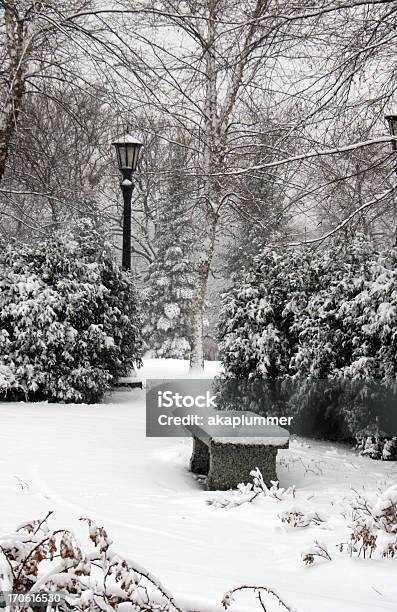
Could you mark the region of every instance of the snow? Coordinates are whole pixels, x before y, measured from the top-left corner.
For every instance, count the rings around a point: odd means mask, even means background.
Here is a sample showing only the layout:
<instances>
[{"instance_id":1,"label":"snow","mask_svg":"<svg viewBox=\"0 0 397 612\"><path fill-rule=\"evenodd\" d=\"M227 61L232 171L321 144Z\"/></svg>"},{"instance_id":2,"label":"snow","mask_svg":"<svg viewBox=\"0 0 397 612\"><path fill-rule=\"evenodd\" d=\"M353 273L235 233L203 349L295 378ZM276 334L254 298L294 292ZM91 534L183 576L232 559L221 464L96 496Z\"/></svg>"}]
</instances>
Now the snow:
<instances>
[{"instance_id":1,"label":"snow","mask_svg":"<svg viewBox=\"0 0 397 612\"><path fill-rule=\"evenodd\" d=\"M262 446L262 445L279 447L284 446L288 443L288 436L273 437L269 436L264 437L242 436L237 437L213 437L214 441L219 444L226 444L243 445Z\"/></svg>"},{"instance_id":2,"label":"snow","mask_svg":"<svg viewBox=\"0 0 397 612\"><path fill-rule=\"evenodd\" d=\"M135 559L150 570L186 608L203 611L220 610L223 594L242 584L262 585L273 588L283 599L300 612L384 612L397 610L396 560L351 558L335 546L348 538L348 518L344 517L355 490L378 499L381 492L389 490L379 502L395 496L396 462L382 462L359 456L345 446L292 438L289 450L280 450L278 455L280 486L296 485L296 499L261 499L230 509L217 508L206 503L211 495L187 469L192 443L189 439L145 438L144 390L133 389L114 393L101 405L0 403L0 515L1 533L13 532L18 524L44 516L48 510L54 510L51 526L72 528L84 540L87 526L77 520L82 516L89 517L105 527L118 553ZM145 360L143 378L188 377L188 363L176 360ZM280 521L279 515L294 507L308 514L316 512L327 520L318 525L293 529ZM326 546L333 561L321 559L309 566L303 565L301 553L313 547L316 540ZM257 600L241 595L232 606L232 610L259 610ZM205 376L213 376L219 369L219 363L206 363ZM275 604L269 604L268 612L281 609Z\"/></svg>"}]
</instances>

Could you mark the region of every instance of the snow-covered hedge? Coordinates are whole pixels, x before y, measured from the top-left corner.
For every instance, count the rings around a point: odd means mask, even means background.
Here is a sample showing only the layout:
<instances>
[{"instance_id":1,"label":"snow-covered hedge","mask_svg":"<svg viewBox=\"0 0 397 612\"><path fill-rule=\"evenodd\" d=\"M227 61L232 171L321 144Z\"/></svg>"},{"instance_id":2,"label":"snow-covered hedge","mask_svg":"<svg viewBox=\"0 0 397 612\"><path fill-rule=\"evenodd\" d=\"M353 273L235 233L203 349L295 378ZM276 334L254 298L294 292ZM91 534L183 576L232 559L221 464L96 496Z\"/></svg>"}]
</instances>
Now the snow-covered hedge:
<instances>
[{"instance_id":1,"label":"snow-covered hedge","mask_svg":"<svg viewBox=\"0 0 397 612\"><path fill-rule=\"evenodd\" d=\"M8 399L25 399L70 402L93 402L98 400L109 387L113 377L126 373L134 362L140 363L141 344L139 331L140 321L134 285L130 276L122 272L113 258L110 246L105 243L89 222L82 221L74 231L59 233L42 242L34 244L15 244L1 248L0 256L0 394Z\"/></svg>"},{"instance_id":2,"label":"snow-covered hedge","mask_svg":"<svg viewBox=\"0 0 397 612\"><path fill-rule=\"evenodd\" d=\"M382 253L377 251L361 237L350 243L336 242L320 250L264 250L253 262L253 266L235 279L234 285L224 299L220 319L221 356L227 379L299 380L293 406L298 422L312 423L313 433L323 435L327 433L335 437L349 437L355 435L374 435L395 430L396 417L391 410L379 409L379 398L397 391L397 249Z\"/></svg>"}]
</instances>

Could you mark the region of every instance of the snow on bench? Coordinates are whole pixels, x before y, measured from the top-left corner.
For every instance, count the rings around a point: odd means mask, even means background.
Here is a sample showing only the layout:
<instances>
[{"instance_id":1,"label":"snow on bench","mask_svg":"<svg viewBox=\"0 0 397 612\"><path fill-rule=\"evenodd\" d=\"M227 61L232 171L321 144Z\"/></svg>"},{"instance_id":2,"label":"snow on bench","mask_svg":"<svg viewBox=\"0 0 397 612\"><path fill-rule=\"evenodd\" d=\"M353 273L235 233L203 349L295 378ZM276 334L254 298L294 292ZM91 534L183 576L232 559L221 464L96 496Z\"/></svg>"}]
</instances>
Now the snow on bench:
<instances>
[{"instance_id":1,"label":"snow on bench","mask_svg":"<svg viewBox=\"0 0 397 612\"><path fill-rule=\"evenodd\" d=\"M143 382L139 377L137 372L134 367L131 371L129 376L119 377L113 386L117 387L138 388L143 389Z\"/></svg>"},{"instance_id":2,"label":"snow on bench","mask_svg":"<svg viewBox=\"0 0 397 612\"><path fill-rule=\"evenodd\" d=\"M277 480L276 465L277 450L289 448L289 432L285 429L276 425L257 426L253 429L246 425L241 427L237 431L229 431L235 435L228 436L226 427L216 426L208 426L188 425L184 427L189 430L193 437L193 451L190 462L190 470L194 473L207 475L207 489L212 490L227 490L231 488L236 488L239 483L251 481L250 472L258 466L267 485L272 481ZM255 417L259 417L251 412L241 412L233 411L229 412L213 411L222 415L245 415Z\"/></svg>"}]
</instances>

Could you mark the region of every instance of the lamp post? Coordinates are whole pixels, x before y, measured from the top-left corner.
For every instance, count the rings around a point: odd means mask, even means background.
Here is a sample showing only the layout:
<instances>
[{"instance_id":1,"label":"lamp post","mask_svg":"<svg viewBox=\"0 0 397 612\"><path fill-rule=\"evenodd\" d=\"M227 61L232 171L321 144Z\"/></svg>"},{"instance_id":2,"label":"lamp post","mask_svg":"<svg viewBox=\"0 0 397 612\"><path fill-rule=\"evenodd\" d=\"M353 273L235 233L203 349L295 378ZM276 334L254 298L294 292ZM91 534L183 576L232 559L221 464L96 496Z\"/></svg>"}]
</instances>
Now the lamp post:
<instances>
[{"instance_id":1,"label":"lamp post","mask_svg":"<svg viewBox=\"0 0 397 612\"><path fill-rule=\"evenodd\" d=\"M118 167L122 174L122 179L120 184L123 196L124 205L123 210L123 236L122 259L122 270L131 270L131 203L133 188L132 175L135 171L137 167L140 150L144 144L132 136L127 131L125 134L117 138L112 144L116 148Z\"/></svg>"}]
</instances>

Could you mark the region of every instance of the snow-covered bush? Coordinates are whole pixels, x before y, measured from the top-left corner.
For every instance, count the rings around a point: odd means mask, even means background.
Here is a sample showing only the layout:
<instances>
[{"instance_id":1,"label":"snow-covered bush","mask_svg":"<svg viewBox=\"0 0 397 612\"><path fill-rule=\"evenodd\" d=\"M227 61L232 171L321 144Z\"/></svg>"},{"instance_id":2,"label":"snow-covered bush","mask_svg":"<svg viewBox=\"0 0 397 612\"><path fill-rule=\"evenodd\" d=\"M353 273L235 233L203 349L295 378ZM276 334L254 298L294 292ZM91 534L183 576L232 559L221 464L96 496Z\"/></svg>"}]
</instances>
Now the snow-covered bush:
<instances>
[{"instance_id":1,"label":"snow-covered bush","mask_svg":"<svg viewBox=\"0 0 397 612\"><path fill-rule=\"evenodd\" d=\"M267 249L253 261L253 266L241 276L236 276L234 285L224 297L220 314L219 334L220 338L220 353L227 378L253 379L258 378L276 378L289 374L289 366L298 337L292 335L291 326L294 320L293 311L307 303L310 287L314 280L309 257L303 252L283 252Z\"/></svg>"},{"instance_id":2,"label":"snow-covered bush","mask_svg":"<svg viewBox=\"0 0 397 612\"><path fill-rule=\"evenodd\" d=\"M361 556L371 558L375 551L381 557L393 557L397 556L397 484L385 490L374 504L367 499L358 495L353 501L351 505L351 513L352 521L350 525L350 538L348 542L340 544L340 550L347 550L351 556Z\"/></svg>"},{"instance_id":3,"label":"snow-covered bush","mask_svg":"<svg viewBox=\"0 0 397 612\"><path fill-rule=\"evenodd\" d=\"M108 388L115 376L125 374L135 361L139 366L141 353L140 322L134 285L130 276L122 272L113 258L110 245L105 243L89 222L82 221L73 231L59 233L40 243L5 246L0 253L0 391L10 399L25 399L70 402L96 402Z\"/></svg>"},{"instance_id":4,"label":"snow-covered bush","mask_svg":"<svg viewBox=\"0 0 397 612\"><path fill-rule=\"evenodd\" d=\"M217 492L207 499L206 504L218 509L230 509L238 507L246 503L251 503L258 497L259 493L258 491L254 491L252 483L240 483L236 489L225 492Z\"/></svg>"},{"instance_id":5,"label":"snow-covered bush","mask_svg":"<svg viewBox=\"0 0 397 612\"><path fill-rule=\"evenodd\" d=\"M397 437L393 437L392 439L388 439L383 441L382 456L382 460L387 461L397 461Z\"/></svg>"},{"instance_id":6,"label":"snow-covered bush","mask_svg":"<svg viewBox=\"0 0 397 612\"><path fill-rule=\"evenodd\" d=\"M261 471L257 467L249 473L254 481L251 483L240 483L235 490L231 490L225 493L219 492L207 500L207 504L217 508L232 508L237 507L245 503L251 503L256 499L261 497L272 498L280 501L285 498L290 496L295 497L295 486L291 486L286 489L279 487L278 481L271 481L271 485L269 488L264 481Z\"/></svg>"},{"instance_id":7,"label":"snow-covered bush","mask_svg":"<svg viewBox=\"0 0 397 612\"><path fill-rule=\"evenodd\" d=\"M291 370L306 378L306 385L300 385L300 392L297 398L301 412L307 406L311 415L315 401L324 407L324 418L328 420L335 437L353 437L357 435L370 435L375 431L378 437L394 434L397 426L397 415L393 406L396 400L397 380L397 335L396 331L397 295L397 253L395 249L388 253L379 253L363 240L358 239L348 246L330 248L330 252L338 263L338 270L333 269L325 284L309 298L307 305L299 314L292 326L295 334L299 334L299 344L291 361ZM327 400L320 403L318 395L312 399L308 390L312 385L312 380L325 379L328 383L321 386L321 393Z\"/></svg>"},{"instance_id":8,"label":"snow-covered bush","mask_svg":"<svg viewBox=\"0 0 397 612\"><path fill-rule=\"evenodd\" d=\"M381 459L385 461L393 461L397 460L397 437L389 438L385 439L376 435L358 438L356 448L362 456L367 456L373 459Z\"/></svg>"},{"instance_id":9,"label":"snow-covered bush","mask_svg":"<svg viewBox=\"0 0 397 612\"><path fill-rule=\"evenodd\" d=\"M111 547L112 542L104 528L96 526L90 519L80 519L87 523L91 547L83 548L73 533L65 529L50 530L48 523L49 513L44 519L29 521L18 527L16 531L0 537L0 592L24 593L24 600L39 601L56 593L60 600L55 607L61 612L68 610L83 610L87 612L95 612L99 610L113 610L121 612L142 612L150 610L158 612L181 611L171 594L162 586L158 579L140 565L113 551ZM12 604L12 612L32 612L32 607L22 602Z\"/></svg>"},{"instance_id":10,"label":"snow-covered bush","mask_svg":"<svg viewBox=\"0 0 397 612\"><path fill-rule=\"evenodd\" d=\"M295 485L291 486L286 489L279 487L279 481L271 481L271 485L272 486L268 487L265 482L262 474L258 467L257 467L249 473L253 479L253 491L259 494L262 494L266 497L271 497L276 499L280 501L285 497L291 496L295 498Z\"/></svg>"},{"instance_id":11,"label":"snow-covered bush","mask_svg":"<svg viewBox=\"0 0 397 612\"><path fill-rule=\"evenodd\" d=\"M335 439L346 439L375 433L382 438L393 436L397 430L397 415L394 408L397 395L397 249L381 254L362 237L346 243L338 241L320 250L306 249L297 251L266 249L253 260L252 268L235 277L234 285L224 298L220 316L220 353L225 373L224 380L265 381L275 390L284 411L293 415L295 432ZM249 398L250 410L265 411L266 402Z\"/></svg>"},{"instance_id":12,"label":"snow-covered bush","mask_svg":"<svg viewBox=\"0 0 397 612\"><path fill-rule=\"evenodd\" d=\"M290 508L279 514L279 517L282 522L294 528L302 528L307 527L313 525L317 526L324 522L324 519L316 512L308 511L296 506Z\"/></svg>"},{"instance_id":13,"label":"snow-covered bush","mask_svg":"<svg viewBox=\"0 0 397 612\"><path fill-rule=\"evenodd\" d=\"M4 365L0 365L0 397L4 397L13 389L19 389L19 385L16 380L14 373L10 367Z\"/></svg>"},{"instance_id":14,"label":"snow-covered bush","mask_svg":"<svg viewBox=\"0 0 397 612\"><path fill-rule=\"evenodd\" d=\"M327 546L323 543L319 542L316 540L313 544L307 547L305 551L302 552L302 561L307 565L311 565L315 562L316 558L323 559L331 561L332 559L328 551Z\"/></svg>"}]
</instances>

